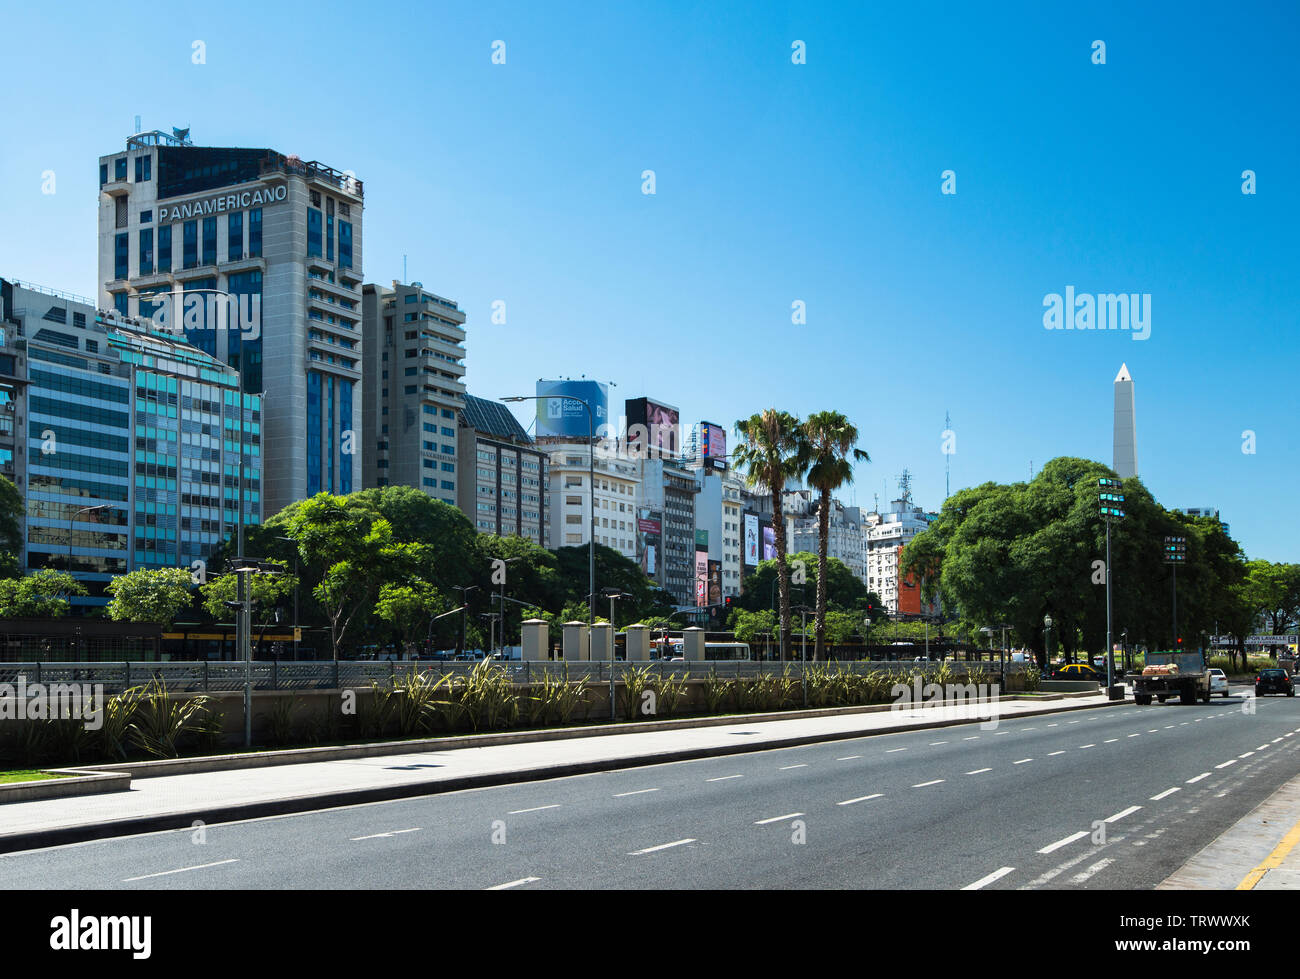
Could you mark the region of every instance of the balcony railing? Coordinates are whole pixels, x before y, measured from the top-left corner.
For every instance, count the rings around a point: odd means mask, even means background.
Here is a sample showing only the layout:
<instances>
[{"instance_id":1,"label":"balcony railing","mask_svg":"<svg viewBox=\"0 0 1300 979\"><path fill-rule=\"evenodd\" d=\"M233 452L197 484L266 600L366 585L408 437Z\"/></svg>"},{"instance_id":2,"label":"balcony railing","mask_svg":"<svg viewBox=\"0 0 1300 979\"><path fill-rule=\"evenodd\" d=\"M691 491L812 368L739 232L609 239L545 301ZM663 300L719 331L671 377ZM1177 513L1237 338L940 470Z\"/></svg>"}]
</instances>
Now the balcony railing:
<instances>
[{"instance_id":1,"label":"balcony railing","mask_svg":"<svg viewBox=\"0 0 1300 979\"><path fill-rule=\"evenodd\" d=\"M277 172L301 176L308 179L323 181L359 198L363 197L363 182L356 177L315 161L303 161L287 157L274 152L261 161L260 173Z\"/></svg>"}]
</instances>

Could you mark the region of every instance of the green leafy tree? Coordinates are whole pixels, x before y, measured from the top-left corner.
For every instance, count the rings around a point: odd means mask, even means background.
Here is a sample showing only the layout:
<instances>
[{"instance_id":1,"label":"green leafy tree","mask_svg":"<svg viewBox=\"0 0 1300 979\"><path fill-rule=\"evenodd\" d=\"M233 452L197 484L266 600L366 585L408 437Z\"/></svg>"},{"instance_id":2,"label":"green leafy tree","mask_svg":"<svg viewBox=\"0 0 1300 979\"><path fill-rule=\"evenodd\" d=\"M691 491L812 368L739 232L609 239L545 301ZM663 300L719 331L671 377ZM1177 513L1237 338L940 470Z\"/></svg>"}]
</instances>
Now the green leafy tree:
<instances>
[{"instance_id":1,"label":"green leafy tree","mask_svg":"<svg viewBox=\"0 0 1300 979\"><path fill-rule=\"evenodd\" d=\"M853 462L870 462L869 453L856 447L859 436L858 429L839 411L823 411L811 415L802 425L802 435L809 463L807 482L819 495L816 612L815 626L816 638L814 661L825 656L827 596L827 554L829 538L829 523L832 493L853 481Z\"/></svg>"},{"instance_id":2,"label":"green leafy tree","mask_svg":"<svg viewBox=\"0 0 1300 979\"><path fill-rule=\"evenodd\" d=\"M297 579L286 570L278 574L252 574L248 575L251 603L255 608L264 610L277 607L291 599ZM229 572L210 579L199 588L203 601L203 609L216 621L228 620L234 612L225 603L238 601L238 584L236 574ZM273 560L268 562L287 569L286 562Z\"/></svg>"},{"instance_id":3,"label":"green leafy tree","mask_svg":"<svg viewBox=\"0 0 1300 979\"><path fill-rule=\"evenodd\" d=\"M20 523L24 510L23 500L14 483L4 476L0 476L0 578L16 578L20 573L17 562L17 555L21 549L22 539Z\"/></svg>"},{"instance_id":4,"label":"green leafy tree","mask_svg":"<svg viewBox=\"0 0 1300 979\"><path fill-rule=\"evenodd\" d=\"M13 618L58 618L64 616L70 607L69 596L87 594L85 587L69 573L50 569L39 569L19 578L0 579L0 619Z\"/></svg>"},{"instance_id":5,"label":"green leafy tree","mask_svg":"<svg viewBox=\"0 0 1300 979\"><path fill-rule=\"evenodd\" d=\"M180 568L161 568L157 569L138 569L127 574L115 577L106 585L106 591L113 596L106 608L107 616L116 621L143 622L169 627L180 611L190 606L193 600L191 572Z\"/></svg>"},{"instance_id":6,"label":"green leafy tree","mask_svg":"<svg viewBox=\"0 0 1300 979\"><path fill-rule=\"evenodd\" d=\"M389 626L395 639L404 647L428 636L435 616L449 610L451 606L430 582L415 578L401 584L389 583L381 585L375 609L376 615Z\"/></svg>"}]
</instances>

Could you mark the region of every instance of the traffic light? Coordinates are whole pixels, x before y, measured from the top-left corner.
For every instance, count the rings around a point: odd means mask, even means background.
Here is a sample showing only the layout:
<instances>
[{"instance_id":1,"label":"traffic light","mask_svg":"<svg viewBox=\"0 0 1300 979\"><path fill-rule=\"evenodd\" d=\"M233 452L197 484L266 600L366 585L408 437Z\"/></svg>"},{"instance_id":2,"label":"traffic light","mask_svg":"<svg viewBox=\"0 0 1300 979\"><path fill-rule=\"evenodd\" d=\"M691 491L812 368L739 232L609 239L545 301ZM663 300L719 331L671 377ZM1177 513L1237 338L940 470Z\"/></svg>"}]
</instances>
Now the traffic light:
<instances>
[{"instance_id":1,"label":"traffic light","mask_svg":"<svg viewBox=\"0 0 1300 979\"><path fill-rule=\"evenodd\" d=\"M734 596L725 596L724 602L725 608L729 609L733 607L734 603Z\"/></svg>"},{"instance_id":2,"label":"traffic light","mask_svg":"<svg viewBox=\"0 0 1300 979\"><path fill-rule=\"evenodd\" d=\"M1182 645L1183 641L1182 637L1177 637L1176 642L1176 643L1180 648Z\"/></svg>"}]
</instances>

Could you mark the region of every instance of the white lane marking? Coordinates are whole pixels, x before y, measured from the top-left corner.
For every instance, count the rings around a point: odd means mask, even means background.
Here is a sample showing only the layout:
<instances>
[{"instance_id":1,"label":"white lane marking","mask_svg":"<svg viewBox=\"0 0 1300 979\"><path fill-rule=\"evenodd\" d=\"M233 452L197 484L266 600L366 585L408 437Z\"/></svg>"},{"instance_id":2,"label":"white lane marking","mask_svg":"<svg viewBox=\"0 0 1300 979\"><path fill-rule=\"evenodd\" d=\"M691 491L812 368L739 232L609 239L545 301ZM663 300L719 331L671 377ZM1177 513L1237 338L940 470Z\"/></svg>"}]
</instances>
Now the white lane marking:
<instances>
[{"instance_id":1,"label":"white lane marking","mask_svg":"<svg viewBox=\"0 0 1300 979\"><path fill-rule=\"evenodd\" d=\"M1014 871L1014 867L1003 867L998 870L984 877L977 881L962 888L962 890L977 890L995 882L1010 873Z\"/></svg>"},{"instance_id":2,"label":"white lane marking","mask_svg":"<svg viewBox=\"0 0 1300 979\"><path fill-rule=\"evenodd\" d=\"M1167 725L1164 729L1171 729L1176 725L1171 725Z\"/></svg>"},{"instance_id":3,"label":"white lane marking","mask_svg":"<svg viewBox=\"0 0 1300 979\"><path fill-rule=\"evenodd\" d=\"M978 740L980 736L969 736L971 737L966 737L962 739L966 741L971 740Z\"/></svg>"},{"instance_id":4,"label":"white lane marking","mask_svg":"<svg viewBox=\"0 0 1300 979\"><path fill-rule=\"evenodd\" d=\"M1110 739L1106 739L1103 743L1112 743L1117 741L1120 739L1114 738Z\"/></svg>"},{"instance_id":5,"label":"white lane marking","mask_svg":"<svg viewBox=\"0 0 1300 979\"><path fill-rule=\"evenodd\" d=\"M131 882L208 868L232 863L239 862L237 859L229 859L211 863L144 875L131 878L124 879L123 882Z\"/></svg>"},{"instance_id":6,"label":"white lane marking","mask_svg":"<svg viewBox=\"0 0 1300 979\"><path fill-rule=\"evenodd\" d=\"M1211 773L1207 772L1199 775L1188 780L1186 784L1193 784L1202 780L1206 778L1210 777Z\"/></svg>"},{"instance_id":7,"label":"white lane marking","mask_svg":"<svg viewBox=\"0 0 1300 979\"><path fill-rule=\"evenodd\" d=\"M560 804L551 804L553 805L542 806L508 812L507 814L522 814L562 807Z\"/></svg>"},{"instance_id":8,"label":"white lane marking","mask_svg":"<svg viewBox=\"0 0 1300 979\"><path fill-rule=\"evenodd\" d=\"M1127 736L1127 737L1132 738L1141 736L1140 733L1135 733Z\"/></svg>"},{"instance_id":9,"label":"white lane marking","mask_svg":"<svg viewBox=\"0 0 1300 979\"><path fill-rule=\"evenodd\" d=\"M502 884L486 888L486 890L493 891L509 889L540 880L542 878L531 876L525 878Z\"/></svg>"},{"instance_id":10,"label":"white lane marking","mask_svg":"<svg viewBox=\"0 0 1300 979\"><path fill-rule=\"evenodd\" d=\"M1140 810L1142 806L1131 806L1103 820L1107 823L1112 823L1120 820Z\"/></svg>"},{"instance_id":11,"label":"white lane marking","mask_svg":"<svg viewBox=\"0 0 1300 979\"><path fill-rule=\"evenodd\" d=\"M881 797L882 797L882 793L878 793L870 795L856 798L837 803L838 806L844 806Z\"/></svg>"},{"instance_id":12,"label":"white lane marking","mask_svg":"<svg viewBox=\"0 0 1300 979\"><path fill-rule=\"evenodd\" d=\"M1089 867L1086 871L1074 875L1071 879L1072 883L1081 884L1085 882L1097 873L1114 862L1111 858L1106 858Z\"/></svg>"},{"instance_id":13,"label":"white lane marking","mask_svg":"<svg viewBox=\"0 0 1300 979\"><path fill-rule=\"evenodd\" d=\"M351 841L357 841L380 838L389 838L396 835L419 831L420 827L401 830L379 833L356 838L351 838Z\"/></svg>"},{"instance_id":14,"label":"white lane marking","mask_svg":"<svg viewBox=\"0 0 1300 979\"><path fill-rule=\"evenodd\" d=\"M1052 723L1047 725L1048 728L1058 726L1060 725L1056 723Z\"/></svg>"},{"instance_id":15,"label":"white lane marking","mask_svg":"<svg viewBox=\"0 0 1300 979\"><path fill-rule=\"evenodd\" d=\"M964 773L967 775L971 775L983 773L991 771L993 769L987 767Z\"/></svg>"},{"instance_id":16,"label":"white lane marking","mask_svg":"<svg viewBox=\"0 0 1300 979\"><path fill-rule=\"evenodd\" d=\"M1248 751L1238 756L1239 759L1243 759L1248 757L1254 754L1254 751Z\"/></svg>"},{"instance_id":17,"label":"white lane marking","mask_svg":"<svg viewBox=\"0 0 1300 979\"><path fill-rule=\"evenodd\" d=\"M807 763L801 763L796 765L784 766L779 769L779 770L783 771L797 768L808 767Z\"/></svg>"},{"instance_id":18,"label":"white lane marking","mask_svg":"<svg viewBox=\"0 0 1300 979\"><path fill-rule=\"evenodd\" d=\"M629 855L642 855L678 846L696 842L695 838L688 838L660 845L649 847L629 853Z\"/></svg>"},{"instance_id":19,"label":"white lane marking","mask_svg":"<svg viewBox=\"0 0 1300 979\"><path fill-rule=\"evenodd\" d=\"M840 758L835 759L838 761L852 760L859 759L863 756L859 755L854 755L852 756L847 756Z\"/></svg>"},{"instance_id":20,"label":"white lane marking","mask_svg":"<svg viewBox=\"0 0 1300 979\"><path fill-rule=\"evenodd\" d=\"M1221 764L1214 766L1216 769L1220 769L1225 768L1231 765L1236 763L1236 759L1233 759Z\"/></svg>"},{"instance_id":21,"label":"white lane marking","mask_svg":"<svg viewBox=\"0 0 1300 979\"><path fill-rule=\"evenodd\" d=\"M1281 737L1275 739L1270 743L1277 743L1284 739Z\"/></svg>"},{"instance_id":22,"label":"white lane marking","mask_svg":"<svg viewBox=\"0 0 1300 979\"><path fill-rule=\"evenodd\" d=\"M658 791L660 790L657 788L647 788L649 789L637 790L614 794L615 798L648 793Z\"/></svg>"},{"instance_id":23,"label":"white lane marking","mask_svg":"<svg viewBox=\"0 0 1300 979\"><path fill-rule=\"evenodd\" d=\"M1066 753L1064 749L1048 753L1049 757L1058 755Z\"/></svg>"},{"instance_id":24,"label":"white lane marking","mask_svg":"<svg viewBox=\"0 0 1300 979\"><path fill-rule=\"evenodd\" d=\"M1015 762L1012 764L1018 765L1030 762L1032 762L1033 758L1027 758Z\"/></svg>"},{"instance_id":25,"label":"white lane marking","mask_svg":"<svg viewBox=\"0 0 1300 979\"><path fill-rule=\"evenodd\" d=\"M1021 729L1024 731L1031 731L1037 729L1034 727L1026 727Z\"/></svg>"},{"instance_id":26,"label":"white lane marking","mask_svg":"<svg viewBox=\"0 0 1300 979\"><path fill-rule=\"evenodd\" d=\"M1266 749L1268 746L1268 744L1263 744L1265 745L1258 746L1256 750L1258 750L1257 751Z\"/></svg>"},{"instance_id":27,"label":"white lane marking","mask_svg":"<svg viewBox=\"0 0 1300 979\"><path fill-rule=\"evenodd\" d=\"M1159 801L1181 790L1180 787L1173 787L1150 798L1150 801Z\"/></svg>"},{"instance_id":28,"label":"white lane marking","mask_svg":"<svg viewBox=\"0 0 1300 979\"><path fill-rule=\"evenodd\" d=\"M1087 749L1097 746L1093 743L1091 744L1087 744L1080 746L1080 750Z\"/></svg>"},{"instance_id":29,"label":"white lane marking","mask_svg":"<svg viewBox=\"0 0 1300 979\"><path fill-rule=\"evenodd\" d=\"M888 749L886 753L891 753L908 749L905 747L899 747L901 748Z\"/></svg>"},{"instance_id":30,"label":"white lane marking","mask_svg":"<svg viewBox=\"0 0 1300 979\"><path fill-rule=\"evenodd\" d=\"M1146 732L1149 733L1158 733L1158 729L1150 729Z\"/></svg>"},{"instance_id":31,"label":"white lane marking","mask_svg":"<svg viewBox=\"0 0 1300 979\"><path fill-rule=\"evenodd\" d=\"M945 781L944 779L936 779L911 786L915 788L927 787L932 785L939 784Z\"/></svg>"},{"instance_id":32,"label":"white lane marking","mask_svg":"<svg viewBox=\"0 0 1300 979\"><path fill-rule=\"evenodd\" d=\"M755 821L754 825L763 825L795 818L804 815L801 811L780 816Z\"/></svg>"},{"instance_id":33,"label":"white lane marking","mask_svg":"<svg viewBox=\"0 0 1300 979\"><path fill-rule=\"evenodd\" d=\"M1008 734L1012 732L1004 731L1000 731L998 732L997 732L996 736L1003 736Z\"/></svg>"},{"instance_id":34,"label":"white lane marking","mask_svg":"<svg viewBox=\"0 0 1300 979\"><path fill-rule=\"evenodd\" d=\"M930 743L930 746L934 746L943 745L949 743L948 741L941 741L935 742Z\"/></svg>"},{"instance_id":35,"label":"white lane marking","mask_svg":"<svg viewBox=\"0 0 1300 979\"><path fill-rule=\"evenodd\" d=\"M1073 724L1074 723L1079 723L1079 720L1075 719L1077 720L1072 720L1067 723Z\"/></svg>"},{"instance_id":36,"label":"white lane marking","mask_svg":"<svg viewBox=\"0 0 1300 979\"><path fill-rule=\"evenodd\" d=\"M745 776L739 774L712 778L705 781L712 782L741 778Z\"/></svg>"},{"instance_id":37,"label":"white lane marking","mask_svg":"<svg viewBox=\"0 0 1300 979\"><path fill-rule=\"evenodd\" d=\"M1038 854L1048 854L1053 852L1089 835L1086 831L1080 831L1038 850Z\"/></svg>"}]
</instances>

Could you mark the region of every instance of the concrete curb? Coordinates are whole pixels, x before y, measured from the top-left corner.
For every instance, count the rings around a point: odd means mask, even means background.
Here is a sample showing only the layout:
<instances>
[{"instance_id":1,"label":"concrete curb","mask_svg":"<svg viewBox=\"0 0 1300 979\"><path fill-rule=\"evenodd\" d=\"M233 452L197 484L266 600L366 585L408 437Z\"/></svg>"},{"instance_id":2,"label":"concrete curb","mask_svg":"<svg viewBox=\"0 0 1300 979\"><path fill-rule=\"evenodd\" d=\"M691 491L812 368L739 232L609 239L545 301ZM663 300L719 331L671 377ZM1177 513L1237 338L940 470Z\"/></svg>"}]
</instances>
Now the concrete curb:
<instances>
[{"instance_id":1,"label":"concrete curb","mask_svg":"<svg viewBox=\"0 0 1300 979\"><path fill-rule=\"evenodd\" d=\"M89 771L81 769L46 769L52 773L70 777L0 784L0 805L11 803L129 790L132 776L128 773L117 771Z\"/></svg>"},{"instance_id":2,"label":"concrete curb","mask_svg":"<svg viewBox=\"0 0 1300 979\"><path fill-rule=\"evenodd\" d=\"M134 817L95 824L7 834L0 833L0 854L154 832L191 830L196 819L207 825L455 792L459 791L714 757L744 754L797 746L976 723L981 718L948 718L871 731L860 730L796 736L769 740L544 766L399 785L344 790L174 813ZM1017 718L1119 706L1123 701L1020 712ZM729 718L727 723L743 722L763 714Z\"/></svg>"},{"instance_id":3,"label":"concrete curb","mask_svg":"<svg viewBox=\"0 0 1300 979\"><path fill-rule=\"evenodd\" d=\"M647 733L726 725L883 712L893 710L893 704L884 704L705 717L496 733L255 752L212 756L79 766L77 772L125 772L139 778L216 772L284 765L405 754L563 740L625 734ZM1032 700L1038 702L1078 698L1095 694L1085 692L1029 697L1014 695L999 698L998 703ZM920 704L908 709L944 709L942 704Z\"/></svg>"}]
</instances>

